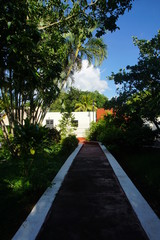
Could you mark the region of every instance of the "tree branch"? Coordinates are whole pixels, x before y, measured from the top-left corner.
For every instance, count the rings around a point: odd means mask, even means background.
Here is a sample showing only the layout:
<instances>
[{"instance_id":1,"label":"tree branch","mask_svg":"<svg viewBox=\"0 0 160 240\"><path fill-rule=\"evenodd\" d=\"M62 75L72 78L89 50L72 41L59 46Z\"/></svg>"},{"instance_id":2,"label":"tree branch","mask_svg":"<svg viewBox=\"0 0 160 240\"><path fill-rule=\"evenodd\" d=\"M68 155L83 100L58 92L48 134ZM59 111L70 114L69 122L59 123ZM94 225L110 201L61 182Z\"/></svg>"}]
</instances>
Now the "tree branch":
<instances>
[{"instance_id":1,"label":"tree branch","mask_svg":"<svg viewBox=\"0 0 160 240\"><path fill-rule=\"evenodd\" d=\"M37 28L40 30L43 30L50 27L57 25L63 22L64 21L66 21L72 18L77 16L78 14L79 13L75 14L74 14L67 17L63 19L58 20L57 22L51 23L45 26L41 26ZM95 0L94 2L91 0L91 3L89 4L83 9L83 14L87 8L92 6L96 4L99 0Z\"/></svg>"},{"instance_id":2,"label":"tree branch","mask_svg":"<svg viewBox=\"0 0 160 240\"><path fill-rule=\"evenodd\" d=\"M74 14L72 15L67 17L67 18L59 20L59 21L52 23L49 24L45 26L39 27L37 28L40 30L41 30L51 27L55 25L57 25L63 22L64 21L66 21L77 15L78 14Z\"/></svg>"}]
</instances>

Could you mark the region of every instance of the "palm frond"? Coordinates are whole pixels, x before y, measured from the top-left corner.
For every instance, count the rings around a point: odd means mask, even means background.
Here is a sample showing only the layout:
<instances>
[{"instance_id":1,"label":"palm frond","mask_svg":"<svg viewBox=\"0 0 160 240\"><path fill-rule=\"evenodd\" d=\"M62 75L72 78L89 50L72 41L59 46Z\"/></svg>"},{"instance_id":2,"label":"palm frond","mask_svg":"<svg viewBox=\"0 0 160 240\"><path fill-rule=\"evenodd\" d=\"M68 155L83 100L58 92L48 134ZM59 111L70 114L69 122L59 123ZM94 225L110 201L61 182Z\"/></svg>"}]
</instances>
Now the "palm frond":
<instances>
[{"instance_id":1,"label":"palm frond","mask_svg":"<svg viewBox=\"0 0 160 240\"><path fill-rule=\"evenodd\" d=\"M92 57L92 62L94 59L95 64L93 65L97 66L101 65L104 59L107 58L107 46L103 41L102 39L98 38L92 38L88 40L88 41L85 45L85 49L84 53L86 54L86 57L89 53Z\"/></svg>"}]
</instances>

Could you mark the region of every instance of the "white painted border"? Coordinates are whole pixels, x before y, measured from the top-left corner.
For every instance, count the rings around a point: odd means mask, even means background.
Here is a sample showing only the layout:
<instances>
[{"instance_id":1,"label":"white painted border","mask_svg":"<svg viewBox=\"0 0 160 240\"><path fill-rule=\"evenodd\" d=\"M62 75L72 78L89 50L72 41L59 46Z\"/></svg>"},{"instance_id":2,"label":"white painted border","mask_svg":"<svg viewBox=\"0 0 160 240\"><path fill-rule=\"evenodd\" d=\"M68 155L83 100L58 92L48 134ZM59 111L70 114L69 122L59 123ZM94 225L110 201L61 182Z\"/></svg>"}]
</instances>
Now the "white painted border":
<instances>
[{"instance_id":1,"label":"white painted border","mask_svg":"<svg viewBox=\"0 0 160 240\"><path fill-rule=\"evenodd\" d=\"M116 175L120 183L120 184L124 191L127 197L141 224L147 235L150 240L160 240L160 220L146 201L123 170L118 163L111 153L107 150L105 146L104 146L99 143L100 146L106 156Z\"/></svg>"},{"instance_id":2,"label":"white painted border","mask_svg":"<svg viewBox=\"0 0 160 240\"><path fill-rule=\"evenodd\" d=\"M58 192L67 173L73 161L83 145L84 144L79 144L79 145L74 151L68 158L55 177L52 182L52 187L47 188L47 189L34 207L31 212L26 219L14 236L11 240L35 240L36 236L37 236L46 217L49 211L56 196L57 192Z\"/></svg>"}]
</instances>

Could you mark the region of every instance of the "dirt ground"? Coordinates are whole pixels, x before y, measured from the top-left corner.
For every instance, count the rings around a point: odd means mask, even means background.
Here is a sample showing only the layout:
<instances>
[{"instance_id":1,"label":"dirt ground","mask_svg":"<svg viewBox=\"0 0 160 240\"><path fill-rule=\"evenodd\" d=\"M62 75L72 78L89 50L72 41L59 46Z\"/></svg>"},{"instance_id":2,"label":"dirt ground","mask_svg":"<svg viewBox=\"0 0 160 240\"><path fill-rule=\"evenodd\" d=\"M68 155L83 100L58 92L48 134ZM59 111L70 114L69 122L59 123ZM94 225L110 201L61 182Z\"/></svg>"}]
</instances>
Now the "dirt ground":
<instances>
[{"instance_id":1,"label":"dirt ground","mask_svg":"<svg viewBox=\"0 0 160 240\"><path fill-rule=\"evenodd\" d=\"M112 169L104 154L98 145L94 144L85 144L75 159L69 171L55 200L43 226L36 240L52 240L50 239L59 240L127 240L139 240L148 239L142 228L125 195L119 184L118 180L114 174Z\"/></svg>"}]
</instances>

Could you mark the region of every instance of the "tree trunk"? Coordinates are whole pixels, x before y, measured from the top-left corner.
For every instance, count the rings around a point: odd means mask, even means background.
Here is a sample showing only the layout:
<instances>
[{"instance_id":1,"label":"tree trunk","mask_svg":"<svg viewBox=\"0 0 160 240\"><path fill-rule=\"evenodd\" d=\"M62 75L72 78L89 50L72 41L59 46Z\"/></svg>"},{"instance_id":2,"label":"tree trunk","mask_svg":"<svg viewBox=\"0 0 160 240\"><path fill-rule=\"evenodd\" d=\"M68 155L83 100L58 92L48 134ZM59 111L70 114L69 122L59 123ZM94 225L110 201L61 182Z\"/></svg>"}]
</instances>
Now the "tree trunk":
<instances>
[{"instance_id":1,"label":"tree trunk","mask_svg":"<svg viewBox=\"0 0 160 240\"><path fill-rule=\"evenodd\" d=\"M72 60L72 62L68 70L67 75L63 83L62 82L62 87L60 88L63 88L65 83L66 83L67 80L70 75L70 74L75 63L80 49L82 43L80 42L82 41L79 41L75 54Z\"/></svg>"},{"instance_id":2,"label":"tree trunk","mask_svg":"<svg viewBox=\"0 0 160 240\"><path fill-rule=\"evenodd\" d=\"M1 124L3 134L5 139L8 145L9 144L10 145L9 137L7 136L9 136L7 127L6 126L2 118L0 121L0 126Z\"/></svg>"}]
</instances>

